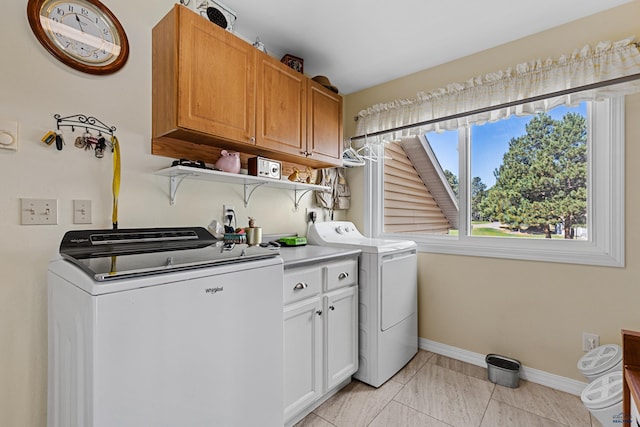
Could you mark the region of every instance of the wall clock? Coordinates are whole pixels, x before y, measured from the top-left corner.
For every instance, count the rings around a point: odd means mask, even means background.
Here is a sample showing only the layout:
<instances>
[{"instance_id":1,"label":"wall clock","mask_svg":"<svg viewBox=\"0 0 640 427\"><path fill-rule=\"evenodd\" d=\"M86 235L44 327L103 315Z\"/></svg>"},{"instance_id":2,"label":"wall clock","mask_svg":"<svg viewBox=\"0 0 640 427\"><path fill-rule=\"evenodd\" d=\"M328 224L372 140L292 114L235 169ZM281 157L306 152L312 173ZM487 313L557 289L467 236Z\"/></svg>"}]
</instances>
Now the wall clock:
<instances>
[{"instance_id":1,"label":"wall clock","mask_svg":"<svg viewBox=\"0 0 640 427\"><path fill-rule=\"evenodd\" d=\"M33 32L41 44L55 57L65 64L82 72L101 75L115 72L122 68L128 59L129 51L128 39L123 27L113 13L98 0L29 0L27 6L28 19Z\"/></svg>"}]
</instances>

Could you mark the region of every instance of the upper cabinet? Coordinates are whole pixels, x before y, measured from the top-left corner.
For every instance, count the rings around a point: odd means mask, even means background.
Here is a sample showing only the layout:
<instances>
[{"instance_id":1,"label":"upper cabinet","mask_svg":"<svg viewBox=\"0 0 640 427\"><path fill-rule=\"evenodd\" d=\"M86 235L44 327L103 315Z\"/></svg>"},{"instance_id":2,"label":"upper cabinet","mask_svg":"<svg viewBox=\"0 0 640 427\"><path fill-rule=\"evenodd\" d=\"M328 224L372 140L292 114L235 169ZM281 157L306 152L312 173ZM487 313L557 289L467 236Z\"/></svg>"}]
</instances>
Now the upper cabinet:
<instances>
[{"instance_id":1,"label":"upper cabinet","mask_svg":"<svg viewBox=\"0 0 640 427\"><path fill-rule=\"evenodd\" d=\"M153 54L152 95L153 137L169 136L199 142L207 141L209 135L225 140L251 144L255 138L255 99L256 49L231 34L183 7L176 4L171 12L153 29Z\"/></svg>"},{"instance_id":2,"label":"upper cabinet","mask_svg":"<svg viewBox=\"0 0 640 427\"><path fill-rule=\"evenodd\" d=\"M177 4L153 29L152 129L154 154L164 154L162 147L169 144L180 147L181 141L228 149L314 167L329 167L341 164L342 131L342 98L303 75L258 50L242 40L184 7ZM193 144L185 144L183 157L194 159Z\"/></svg>"},{"instance_id":3,"label":"upper cabinet","mask_svg":"<svg viewBox=\"0 0 640 427\"><path fill-rule=\"evenodd\" d=\"M271 57L256 50L258 59L258 73L256 81L257 89L257 99L256 126L257 132L256 145L261 147L296 156L304 156L306 144L307 85L305 76Z\"/></svg>"},{"instance_id":4,"label":"upper cabinet","mask_svg":"<svg viewBox=\"0 0 640 427\"><path fill-rule=\"evenodd\" d=\"M313 80L308 80L308 95L307 148L307 156L319 161L333 162L336 158L341 160L343 127L342 119L343 115L342 105L342 97L326 88Z\"/></svg>"}]
</instances>

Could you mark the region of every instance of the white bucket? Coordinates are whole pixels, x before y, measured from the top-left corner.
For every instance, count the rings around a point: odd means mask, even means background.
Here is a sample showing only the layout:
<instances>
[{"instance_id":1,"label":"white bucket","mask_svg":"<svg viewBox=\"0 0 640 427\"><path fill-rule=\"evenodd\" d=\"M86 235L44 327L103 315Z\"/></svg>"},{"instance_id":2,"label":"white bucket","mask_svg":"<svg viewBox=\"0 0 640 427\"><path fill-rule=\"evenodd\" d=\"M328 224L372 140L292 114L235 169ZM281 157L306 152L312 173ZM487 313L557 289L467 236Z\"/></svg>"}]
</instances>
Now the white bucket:
<instances>
[{"instance_id":1,"label":"white bucket","mask_svg":"<svg viewBox=\"0 0 640 427\"><path fill-rule=\"evenodd\" d=\"M623 372L611 372L600 377L589 384L583 391L581 395L581 400L585 406L596 419L601 423L603 427L620 427L620 418L622 414Z\"/></svg>"},{"instance_id":2,"label":"white bucket","mask_svg":"<svg viewBox=\"0 0 640 427\"><path fill-rule=\"evenodd\" d=\"M579 359L577 366L580 371L590 382L603 375L608 373L622 370L622 352L620 346L613 344L603 345L591 350Z\"/></svg>"}]
</instances>

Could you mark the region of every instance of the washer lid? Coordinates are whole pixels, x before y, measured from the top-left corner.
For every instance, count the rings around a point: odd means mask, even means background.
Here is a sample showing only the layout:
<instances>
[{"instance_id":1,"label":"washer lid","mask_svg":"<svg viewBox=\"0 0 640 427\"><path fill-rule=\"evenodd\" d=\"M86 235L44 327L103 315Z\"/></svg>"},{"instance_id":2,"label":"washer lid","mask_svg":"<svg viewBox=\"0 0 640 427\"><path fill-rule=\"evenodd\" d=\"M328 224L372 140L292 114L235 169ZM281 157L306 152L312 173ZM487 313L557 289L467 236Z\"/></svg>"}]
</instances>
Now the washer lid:
<instances>
[{"instance_id":1,"label":"washer lid","mask_svg":"<svg viewBox=\"0 0 640 427\"><path fill-rule=\"evenodd\" d=\"M606 344L591 350L578 360L577 368L586 376L594 375L612 368L622 360L622 354L620 346L613 344Z\"/></svg>"},{"instance_id":2,"label":"washer lid","mask_svg":"<svg viewBox=\"0 0 640 427\"><path fill-rule=\"evenodd\" d=\"M623 385L623 373L617 371L602 376L593 381L585 388L581 394L582 401L587 408L592 409L601 409L606 408L622 401Z\"/></svg>"}]
</instances>

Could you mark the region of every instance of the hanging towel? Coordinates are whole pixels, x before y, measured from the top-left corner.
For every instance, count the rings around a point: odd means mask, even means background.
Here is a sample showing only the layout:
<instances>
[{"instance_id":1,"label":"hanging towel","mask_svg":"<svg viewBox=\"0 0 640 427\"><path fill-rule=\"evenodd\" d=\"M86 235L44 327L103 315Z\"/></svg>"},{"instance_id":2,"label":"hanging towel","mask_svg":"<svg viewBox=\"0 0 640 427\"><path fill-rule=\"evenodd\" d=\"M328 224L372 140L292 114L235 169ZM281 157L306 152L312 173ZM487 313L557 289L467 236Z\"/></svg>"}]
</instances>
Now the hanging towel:
<instances>
[{"instance_id":1,"label":"hanging towel","mask_svg":"<svg viewBox=\"0 0 640 427\"><path fill-rule=\"evenodd\" d=\"M331 168L327 169L322 169L319 171L317 184L330 187L330 189L316 191L316 200L319 205L330 210L342 210L349 209L350 205L350 197L351 195L344 168Z\"/></svg>"},{"instance_id":2,"label":"hanging towel","mask_svg":"<svg viewBox=\"0 0 640 427\"><path fill-rule=\"evenodd\" d=\"M351 197L350 189L348 183L346 179L346 172L344 168L336 168L337 172L337 179L334 185L334 209L339 210L345 210L349 209L350 205L350 195Z\"/></svg>"}]
</instances>

